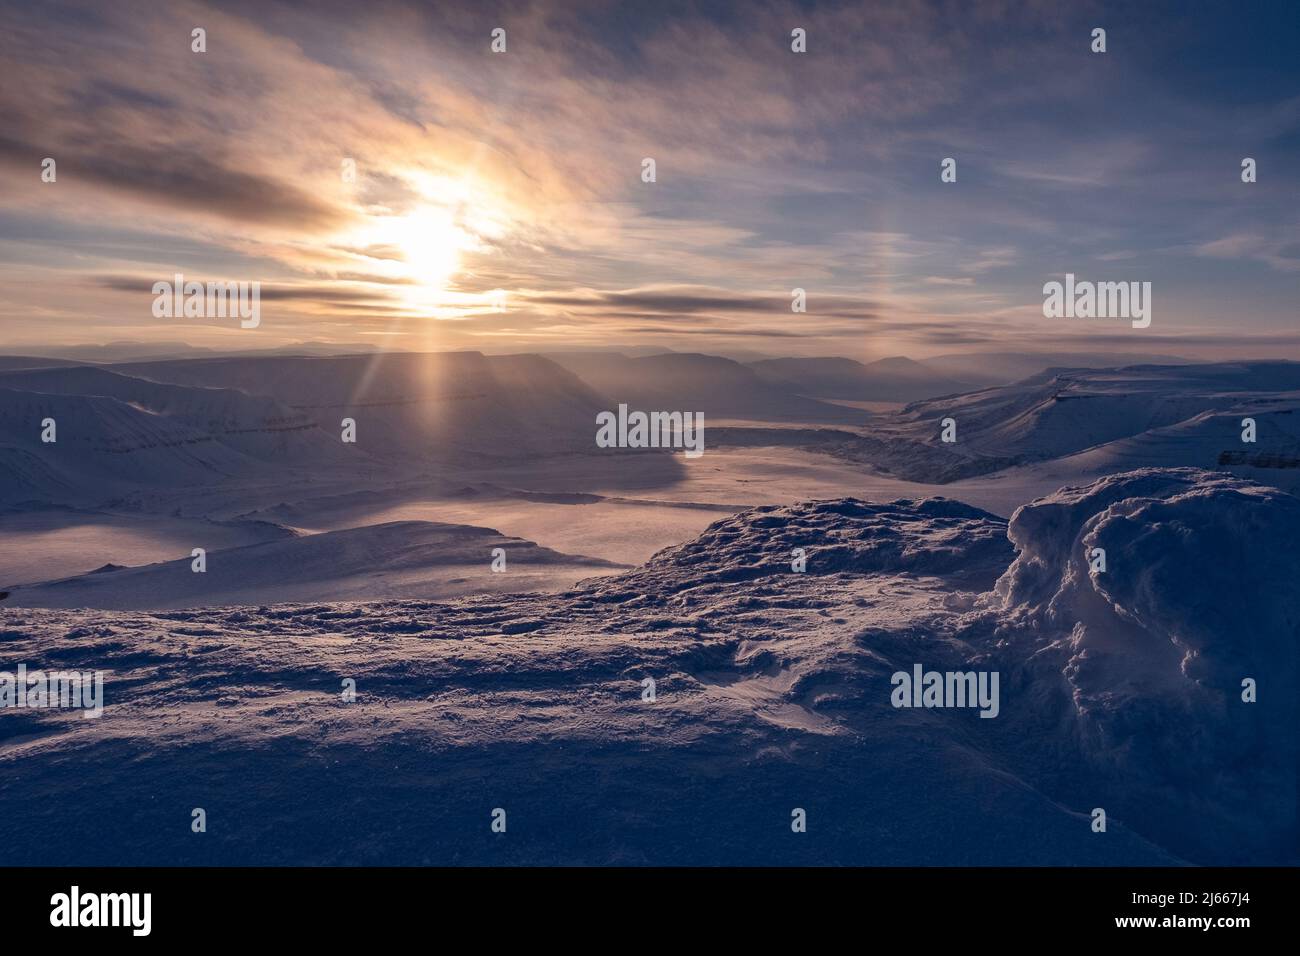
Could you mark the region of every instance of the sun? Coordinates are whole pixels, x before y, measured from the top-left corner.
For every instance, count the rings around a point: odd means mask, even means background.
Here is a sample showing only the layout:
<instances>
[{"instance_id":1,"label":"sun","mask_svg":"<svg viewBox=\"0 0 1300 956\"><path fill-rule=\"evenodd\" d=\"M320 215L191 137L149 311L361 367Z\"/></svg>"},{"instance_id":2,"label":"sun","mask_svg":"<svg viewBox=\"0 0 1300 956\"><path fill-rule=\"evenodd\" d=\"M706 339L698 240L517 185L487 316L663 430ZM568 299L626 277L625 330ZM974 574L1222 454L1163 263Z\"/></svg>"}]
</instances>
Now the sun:
<instances>
[{"instance_id":1,"label":"sun","mask_svg":"<svg viewBox=\"0 0 1300 956\"><path fill-rule=\"evenodd\" d=\"M479 247L475 235L460 227L452 210L429 203L398 215L370 216L364 227L349 235L343 241L370 260L370 267L392 280L402 282L413 298L427 299L442 294L463 265L462 255Z\"/></svg>"},{"instance_id":2,"label":"sun","mask_svg":"<svg viewBox=\"0 0 1300 956\"><path fill-rule=\"evenodd\" d=\"M375 225L370 244L391 249L397 256L396 270L406 279L422 290L433 292L442 291L461 266L461 255L475 246L473 238L457 225L451 211L433 206L422 206L404 215L381 217Z\"/></svg>"},{"instance_id":3,"label":"sun","mask_svg":"<svg viewBox=\"0 0 1300 956\"><path fill-rule=\"evenodd\" d=\"M499 305L499 295L456 288L456 276L475 269L476 256L490 255L510 232L511 217L497 192L472 179L409 174L402 176L419 199L399 211L379 204L360 210L362 222L339 236L336 243L355 261L362 260L375 281L389 284L389 288L408 309L436 317L454 317Z\"/></svg>"}]
</instances>

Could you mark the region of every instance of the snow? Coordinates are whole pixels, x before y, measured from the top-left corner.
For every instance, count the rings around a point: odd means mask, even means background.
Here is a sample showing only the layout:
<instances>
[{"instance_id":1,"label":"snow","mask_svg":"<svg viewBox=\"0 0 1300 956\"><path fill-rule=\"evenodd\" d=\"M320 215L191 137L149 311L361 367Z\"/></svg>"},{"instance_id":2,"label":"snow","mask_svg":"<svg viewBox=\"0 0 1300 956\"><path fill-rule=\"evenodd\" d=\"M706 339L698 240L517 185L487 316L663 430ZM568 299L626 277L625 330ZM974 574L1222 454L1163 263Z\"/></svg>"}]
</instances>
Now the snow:
<instances>
[{"instance_id":1,"label":"snow","mask_svg":"<svg viewBox=\"0 0 1300 956\"><path fill-rule=\"evenodd\" d=\"M984 602L997 624L999 639L1026 657L1026 678L1045 689L1060 675L1062 696L1048 707L1060 711L1088 764L1123 787L1134 819L1145 819L1155 834L1181 825L1179 837L1202 853L1232 843L1244 859L1257 859L1295 845L1297 748L1296 657L1300 636L1300 557L1294 544L1300 534L1300 500L1282 491L1219 473L1190 469L1147 469L1105 477L1085 486L1068 488L1020 508L1012 518L1008 533L1019 554ZM1259 701L1245 704L1241 696L1246 678L1258 683ZM1104 572L1090 562L1096 548L1106 552Z\"/></svg>"},{"instance_id":2,"label":"snow","mask_svg":"<svg viewBox=\"0 0 1300 956\"><path fill-rule=\"evenodd\" d=\"M1300 459L1300 362L1255 362L1176 366L1138 366L1121 369L1051 369L1015 384L913 403L895 416L874 419L856 455L897 476L914 480L946 482L1039 461L1059 460L1058 474L1097 473L1141 465L1181 465L1213 467L1220 463L1259 467L1259 461ZM1241 418L1248 416L1259 418L1259 435L1254 445L1241 442ZM940 443L941 422L949 417L956 422L956 443ZM1289 473L1272 480L1295 481L1300 469L1292 463Z\"/></svg>"},{"instance_id":3,"label":"snow","mask_svg":"<svg viewBox=\"0 0 1300 956\"><path fill-rule=\"evenodd\" d=\"M205 571L194 572L189 551L177 560L105 572L99 571L64 579L14 588L6 604L14 606L125 609L155 609L294 601L393 599L399 597L436 597L477 592L557 589L619 565L588 557L562 554L485 528L405 520L215 550L205 554ZM504 554L505 570L487 574L497 548Z\"/></svg>"},{"instance_id":4,"label":"snow","mask_svg":"<svg viewBox=\"0 0 1300 956\"><path fill-rule=\"evenodd\" d=\"M1044 864L1295 863L1297 588L1300 367L1291 362L1051 370L1017 383L846 421L737 364L689 354L644 362L625 383L659 407L751 412L745 425L706 422L706 455L595 453L594 414L610 396L571 370L537 356L265 357L150 362L109 368L12 366L0 374L0 583L0 670L18 665L109 670L103 718L48 711L0 713L0 844L9 863L721 863ZM997 671L1001 698L997 718L942 708L894 709L890 675L919 666L928 671ZM510 809L509 838L496 840L486 825L493 806ZM957 446L937 443L938 419L957 418ZM209 809L209 834L189 833L192 807ZM338 420L358 419L358 445L339 442ZM59 443L40 444L39 420L58 419ZM791 808L809 810L809 833L790 833ZM1106 834L1092 833L1089 813L1100 805L1110 816ZM1257 418L1258 442L1240 442L1240 418ZM207 547L207 573L190 571L190 548ZM507 550L508 571L490 571L492 548ZM340 701L343 679L357 680L357 703ZM1092 549L1106 550L1106 571L1089 568ZM1241 700L1245 678L1257 682L1258 702ZM643 701L643 679L656 680L657 700Z\"/></svg>"},{"instance_id":5,"label":"snow","mask_svg":"<svg viewBox=\"0 0 1300 956\"><path fill-rule=\"evenodd\" d=\"M338 439L331 440L302 415L272 399L228 389L186 388L155 383L105 370L80 367L0 373L0 465L5 472L0 491L0 505L19 504L35 498L47 503L95 505L116 494L148 486L168 488L215 484L235 475L243 477L349 467ZM41 442L42 423L47 418L55 420L56 442Z\"/></svg>"},{"instance_id":6,"label":"snow","mask_svg":"<svg viewBox=\"0 0 1300 956\"><path fill-rule=\"evenodd\" d=\"M0 839L12 861L152 863L747 863L1130 864L1295 862L1295 655L1297 631L1295 540L1300 503L1287 494L1216 473L1149 468L1047 496L1005 520L947 498L878 503L842 498L752 509L714 522L696 540L662 551L637 570L590 579L560 593L354 603L350 601L144 613L9 608L0 612L5 660L111 670L99 721L57 712L6 714L11 734L0 747ZM994 669L1002 675L1000 715L890 706L890 674L918 663L932 670ZM1096 579L1076 559L1092 544L1107 548L1108 572ZM1241 704L1233 686L1246 673L1260 677L1260 703ZM189 810L207 808L209 833L190 834ZM1099 805L1110 815L1106 834L1092 833L1088 814ZM808 810L809 833L790 833L791 808ZM489 813L507 808L508 834L490 834ZM791 570L790 550L807 548L807 571ZM340 701L342 679L357 681L358 701ZM1188 599L1195 592L1216 597L1217 614ZM643 678L655 678L657 700L642 700Z\"/></svg>"}]
</instances>

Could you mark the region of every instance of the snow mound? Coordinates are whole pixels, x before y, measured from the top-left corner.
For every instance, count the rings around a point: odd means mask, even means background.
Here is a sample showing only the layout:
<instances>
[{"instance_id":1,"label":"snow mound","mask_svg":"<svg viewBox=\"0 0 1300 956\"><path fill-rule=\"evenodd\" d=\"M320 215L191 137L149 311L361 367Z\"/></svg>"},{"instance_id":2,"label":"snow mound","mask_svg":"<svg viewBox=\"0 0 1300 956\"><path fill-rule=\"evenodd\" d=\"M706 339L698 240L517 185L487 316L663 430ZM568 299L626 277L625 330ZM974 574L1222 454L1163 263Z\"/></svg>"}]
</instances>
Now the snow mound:
<instances>
[{"instance_id":1,"label":"snow mound","mask_svg":"<svg viewBox=\"0 0 1300 956\"><path fill-rule=\"evenodd\" d=\"M1263 852L1296 839L1297 712L1295 698L1297 645L1300 640L1300 498L1221 473L1179 468L1145 469L1105 477L1083 487L1069 487L1020 508L1010 520L1009 535L1019 554L984 602L1000 619L999 636L1027 655L1026 670L1048 708L1049 671L1064 681L1066 720L1072 724L1085 759L1120 778L1137 797L1129 818L1145 816L1140 801L1160 792L1159 816L1180 820L1182 833L1198 832L1201 845L1233 843ZM1248 683L1255 684L1256 702L1246 701Z\"/></svg>"},{"instance_id":2,"label":"snow mound","mask_svg":"<svg viewBox=\"0 0 1300 956\"><path fill-rule=\"evenodd\" d=\"M807 575L892 573L925 576L957 576L978 589L988 586L1012 559L1005 519L962 503L941 497L878 504L848 497L750 509L714 522L693 541L659 552L639 571L608 583L609 588L658 590L666 593L706 583L750 580L776 574L790 575L797 549L804 549Z\"/></svg>"},{"instance_id":3,"label":"snow mound","mask_svg":"<svg viewBox=\"0 0 1300 956\"><path fill-rule=\"evenodd\" d=\"M1300 499L1284 492L1224 474L1181 468L1140 470L1104 477L1084 487L1069 487L1017 509L1007 530L1018 555L994 588L1004 612L1056 626L1089 625L1138 630L1159 645L1174 646L1181 675L1205 683L1217 675L1205 655L1263 665L1277 651L1293 647L1300 621L1300 555L1292 545L1300 534Z\"/></svg>"}]
</instances>

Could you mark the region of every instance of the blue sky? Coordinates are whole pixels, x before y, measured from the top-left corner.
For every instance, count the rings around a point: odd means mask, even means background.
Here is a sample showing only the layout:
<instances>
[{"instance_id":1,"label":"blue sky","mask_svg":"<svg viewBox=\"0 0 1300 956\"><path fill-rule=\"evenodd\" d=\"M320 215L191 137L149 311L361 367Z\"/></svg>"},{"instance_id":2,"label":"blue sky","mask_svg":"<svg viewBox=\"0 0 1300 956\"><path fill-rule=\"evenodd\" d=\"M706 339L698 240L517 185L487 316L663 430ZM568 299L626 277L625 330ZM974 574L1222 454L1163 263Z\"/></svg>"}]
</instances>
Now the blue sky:
<instances>
[{"instance_id":1,"label":"blue sky","mask_svg":"<svg viewBox=\"0 0 1300 956\"><path fill-rule=\"evenodd\" d=\"M684 350L873 357L1021 348L1135 351L1216 357L1300 356L1300 9L1296 3L970 3L913 1L875 4L403 4L149 3L5 5L0 42L5 77L0 105L0 341L11 351L121 339L166 340L235 350L304 341L495 351L648 345ZM178 272L197 279L260 281L266 303L256 331L218 320L155 320L150 285ZM1153 324L1042 318L1042 284L1069 271L1084 279L1152 282ZM808 313L790 313L792 288L807 289ZM942 158L957 159L957 183L939 181ZM58 181L40 182L42 158L57 159ZM1107 53L1090 52L1092 28L1107 30ZM1240 161L1257 160L1258 182L1241 183ZM807 53L790 51L792 28L807 30ZM190 30L207 30L207 52L191 52ZM490 51L492 28L506 28L506 53ZM657 182L641 181L643 158L655 158ZM356 182L339 175L345 158L356 160Z\"/></svg>"}]
</instances>

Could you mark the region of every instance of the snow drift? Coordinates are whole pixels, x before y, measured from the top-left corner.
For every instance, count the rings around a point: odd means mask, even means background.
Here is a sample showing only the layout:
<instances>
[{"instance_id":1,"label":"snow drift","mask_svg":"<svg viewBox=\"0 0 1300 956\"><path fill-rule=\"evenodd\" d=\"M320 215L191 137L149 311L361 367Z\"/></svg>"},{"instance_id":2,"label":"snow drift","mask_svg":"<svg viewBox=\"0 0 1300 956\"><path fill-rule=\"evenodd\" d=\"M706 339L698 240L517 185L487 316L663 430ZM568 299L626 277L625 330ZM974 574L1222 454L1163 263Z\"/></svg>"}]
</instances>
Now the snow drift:
<instances>
[{"instance_id":1,"label":"snow drift","mask_svg":"<svg viewBox=\"0 0 1300 956\"><path fill-rule=\"evenodd\" d=\"M1295 845L1297 797L1297 648L1300 644L1300 498L1227 475L1191 469L1141 469L1061 491L1017 510L1008 530L1019 554L986 600L1003 640L1024 658L1023 671L1047 712L1062 712L1084 758L1122 795L1125 814L1171 842L1199 853L1235 845L1234 859L1256 859Z\"/></svg>"},{"instance_id":2,"label":"snow drift","mask_svg":"<svg viewBox=\"0 0 1300 956\"><path fill-rule=\"evenodd\" d=\"M374 600L407 597L443 598L471 593L555 589L609 569L627 567L587 556L564 554L487 528L425 521L399 521L275 540L206 552L204 573L193 572L190 554L176 560L137 567L111 568L62 579L11 588L7 605L29 607L152 610L207 606L335 600ZM509 573L480 573L489 567L498 548Z\"/></svg>"}]
</instances>

